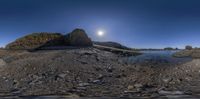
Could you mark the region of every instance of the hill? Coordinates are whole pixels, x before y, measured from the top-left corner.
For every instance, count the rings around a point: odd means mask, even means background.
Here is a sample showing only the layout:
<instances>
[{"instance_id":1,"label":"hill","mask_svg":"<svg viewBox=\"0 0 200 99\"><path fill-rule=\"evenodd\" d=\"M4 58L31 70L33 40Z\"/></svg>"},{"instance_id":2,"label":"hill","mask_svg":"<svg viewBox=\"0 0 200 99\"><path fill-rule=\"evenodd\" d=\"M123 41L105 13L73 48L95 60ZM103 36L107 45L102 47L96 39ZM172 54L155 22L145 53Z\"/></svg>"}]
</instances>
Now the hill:
<instances>
[{"instance_id":1,"label":"hill","mask_svg":"<svg viewBox=\"0 0 200 99\"><path fill-rule=\"evenodd\" d=\"M39 33L33 33L29 35L22 37L7 45L6 48L7 49L33 49L43 46L59 45L65 44L64 43L64 37L63 35L59 33L54 33L43 32Z\"/></svg>"},{"instance_id":2,"label":"hill","mask_svg":"<svg viewBox=\"0 0 200 99\"><path fill-rule=\"evenodd\" d=\"M36 49L44 47L55 46L88 46L92 46L92 42L90 38L87 35L83 29L76 29L74 30L68 34L64 35L60 33L48 33L50 32L33 33L31 34L20 38L11 43L6 46L6 49L11 49L15 50L28 49L28 50L32 49Z\"/></svg>"}]
</instances>

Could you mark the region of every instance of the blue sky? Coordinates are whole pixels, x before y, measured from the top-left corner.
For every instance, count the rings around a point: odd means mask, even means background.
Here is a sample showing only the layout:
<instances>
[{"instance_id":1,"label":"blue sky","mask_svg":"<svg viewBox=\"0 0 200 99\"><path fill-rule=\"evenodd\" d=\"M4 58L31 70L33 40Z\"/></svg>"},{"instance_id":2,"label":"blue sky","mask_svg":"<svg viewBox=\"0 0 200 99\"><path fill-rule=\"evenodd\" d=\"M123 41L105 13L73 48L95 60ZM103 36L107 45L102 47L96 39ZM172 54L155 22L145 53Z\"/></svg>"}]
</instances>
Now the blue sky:
<instances>
[{"instance_id":1,"label":"blue sky","mask_svg":"<svg viewBox=\"0 0 200 99\"><path fill-rule=\"evenodd\" d=\"M186 45L191 45L199 47L200 45L199 39L200 35L200 1L198 0L0 0L0 46L4 46L8 43L13 41L17 38L35 32L59 32L65 34L71 31L76 28L83 28L94 41L113 41L118 42L130 47L139 48L161 48L170 46L182 48ZM106 34L102 37L98 37L95 33L99 30L104 30Z\"/></svg>"}]
</instances>

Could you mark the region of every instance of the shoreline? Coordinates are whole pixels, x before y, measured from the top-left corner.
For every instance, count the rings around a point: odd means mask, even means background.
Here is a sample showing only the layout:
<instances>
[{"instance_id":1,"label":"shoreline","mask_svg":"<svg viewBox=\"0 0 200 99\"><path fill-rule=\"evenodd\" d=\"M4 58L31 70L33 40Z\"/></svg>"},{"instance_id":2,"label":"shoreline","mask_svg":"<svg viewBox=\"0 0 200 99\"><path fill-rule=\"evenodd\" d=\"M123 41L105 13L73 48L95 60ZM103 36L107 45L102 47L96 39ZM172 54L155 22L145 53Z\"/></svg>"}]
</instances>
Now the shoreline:
<instances>
[{"instance_id":1,"label":"shoreline","mask_svg":"<svg viewBox=\"0 0 200 99\"><path fill-rule=\"evenodd\" d=\"M119 97L132 97L141 96L150 97L159 96L166 93L173 94L173 91L177 91L182 92L183 95L187 95L189 90L194 90L186 84L194 84L199 80L198 76L200 73L198 70L200 69L200 59L195 59L191 61L186 63L173 66L165 66L155 67L154 64L144 63L146 64L127 64L119 62L122 56L106 51L93 48L79 48L81 49L63 50L49 50L47 51L43 50L34 52L20 51L3 53L7 55L0 53L0 57L2 57L7 64L1 68L0 77L0 85L1 91L6 90L12 95L33 95L56 94L74 94L81 97L95 97L99 96L108 97L112 96Z\"/></svg>"}]
</instances>

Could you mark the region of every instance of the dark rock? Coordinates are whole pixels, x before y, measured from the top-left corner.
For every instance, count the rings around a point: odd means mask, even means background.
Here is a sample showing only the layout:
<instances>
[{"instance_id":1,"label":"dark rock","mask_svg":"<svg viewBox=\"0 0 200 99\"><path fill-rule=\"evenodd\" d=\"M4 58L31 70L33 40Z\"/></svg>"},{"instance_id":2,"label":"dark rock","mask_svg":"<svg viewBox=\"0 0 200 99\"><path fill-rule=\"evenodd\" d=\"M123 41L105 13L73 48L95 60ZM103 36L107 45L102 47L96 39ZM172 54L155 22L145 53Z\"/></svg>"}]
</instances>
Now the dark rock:
<instances>
[{"instance_id":1,"label":"dark rock","mask_svg":"<svg viewBox=\"0 0 200 99\"><path fill-rule=\"evenodd\" d=\"M108 67L107 70L109 72L113 72L114 68L110 67Z\"/></svg>"},{"instance_id":2,"label":"dark rock","mask_svg":"<svg viewBox=\"0 0 200 99\"><path fill-rule=\"evenodd\" d=\"M74 30L70 33L67 35L66 34L65 43L70 45L73 46L92 46L92 41L91 40L87 35L83 29L76 29Z\"/></svg>"},{"instance_id":3,"label":"dark rock","mask_svg":"<svg viewBox=\"0 0 200 99\"><path fill-rule=\"evenodd\" d=\"M118 78L121 78L121 75L117 75L114 77Z\"/></svg>"}]
</instances>

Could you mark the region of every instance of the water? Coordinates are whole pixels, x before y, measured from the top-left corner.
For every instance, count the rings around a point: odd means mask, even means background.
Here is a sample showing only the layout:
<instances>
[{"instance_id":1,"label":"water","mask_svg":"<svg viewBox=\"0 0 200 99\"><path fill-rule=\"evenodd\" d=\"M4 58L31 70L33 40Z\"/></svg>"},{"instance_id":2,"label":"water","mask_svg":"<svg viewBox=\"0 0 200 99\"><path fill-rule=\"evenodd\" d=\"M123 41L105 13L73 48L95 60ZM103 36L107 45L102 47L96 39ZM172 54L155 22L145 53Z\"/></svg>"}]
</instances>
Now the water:
<instances>
[{"instance_id":1,"label":"water","mask_svg":"<svg viewBox=\"0 0 200 99\"><path fill-rule=\"evenodd\" d=\"M192 60L192 59L188 57L189 58L179 58L173 57L173 54L178 51L180 50L174 50L172 51L140 51L144 54L137 56L126 57L122 59L123 61L129 63L129 64L142 63L147 63L162 64L175 64L187 62Z\"/></svg>"}]
</instances>

